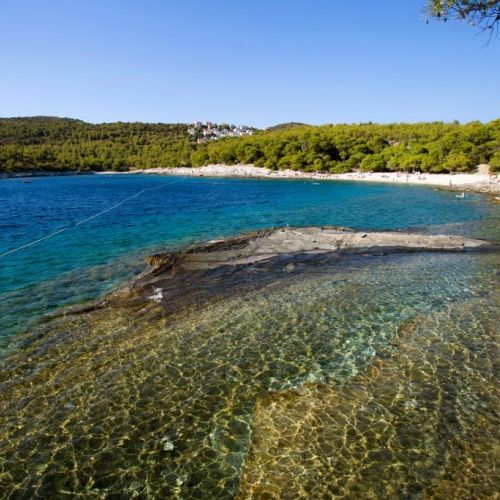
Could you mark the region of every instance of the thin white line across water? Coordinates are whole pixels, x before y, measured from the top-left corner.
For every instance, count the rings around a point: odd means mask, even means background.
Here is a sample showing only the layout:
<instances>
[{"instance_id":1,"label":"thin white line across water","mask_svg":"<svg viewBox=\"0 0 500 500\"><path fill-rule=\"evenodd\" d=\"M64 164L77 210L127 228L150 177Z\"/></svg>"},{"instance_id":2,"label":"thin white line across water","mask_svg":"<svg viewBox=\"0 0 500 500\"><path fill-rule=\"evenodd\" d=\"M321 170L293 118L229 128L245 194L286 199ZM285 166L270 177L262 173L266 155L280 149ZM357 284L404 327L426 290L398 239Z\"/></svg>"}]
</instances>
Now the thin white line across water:
<instances>
[{"instance_id":1,"label":"thin white line across water","mask_svg":"<svg viewBox=\"0 0 500 500\"><path fill-rule=\"evenodd\" d=\"M182 178L162 185L149 188L145 188L114 205L102 211L87 218L59 229L43 237L20 246L0 254L0 258L4 257L48 239L56 235L66 231L74 227L79 226L117 208L130 200L139 196L143 193L149 191L163 188L183 181L187 178Z\"/></svg>"}]
</instances>

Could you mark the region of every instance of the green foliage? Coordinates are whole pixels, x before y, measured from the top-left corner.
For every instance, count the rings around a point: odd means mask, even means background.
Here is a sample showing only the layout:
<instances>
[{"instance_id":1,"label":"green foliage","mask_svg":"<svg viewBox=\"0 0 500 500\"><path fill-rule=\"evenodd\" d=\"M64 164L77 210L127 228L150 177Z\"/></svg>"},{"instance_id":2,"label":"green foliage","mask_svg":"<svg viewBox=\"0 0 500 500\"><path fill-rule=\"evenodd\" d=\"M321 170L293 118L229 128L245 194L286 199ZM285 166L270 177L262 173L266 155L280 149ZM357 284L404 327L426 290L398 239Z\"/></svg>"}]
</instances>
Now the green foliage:
<instances>
[{"instance_id":1,"label":"green foliage","mask_svg":"<svg viewBox=\"0 0 500 500\"><path fill-rule=\"evenodd\" d=\"M287 129L297 127L306 126L306 124L297 122L290 122L286 123L281 123L267 128L268 131L274 131Z\"/></svg>"},{"instance_id":2,"label":"green foliage","mask_svg":"<svg viewBox=\"0 0 500 500\"><path fill-rule=\"evenodd\" d=\"M500 172L500 151L496 151L491 157L489 161L491 172Z\"/></svg>"},{"instance_id":3,"label":"green foliage","mask_svg":"<svg viewBox=\"0 0 500 500\"><path fill-rule=\"evenodd\" d=\"M376 153L371 155L365 156L361 162L360 166L361 170L369 172L378 172L387 170L386 161L381 153Z\"/></svg>"},{"instance_id":4,"label":"green foliage","mask_svg":"<svg viewBox=\"0 0 500 500\"><path fill-rule=\"evenodd\" d=\"M209 163L252 163L274 169L288 169L310 171L325 171L338 173L359 169L367 171L416 171L428 172L473 171L478 164L485 163L500 149L500 119L486 124L475 122L463 125L456 123L447 124L439 122L431 123L379 125L375 124L308 126L263 131L252 136L211 142L205 145L206 155L198 161L198 154L191 157L193 167Z\"/></svg>"},{"instance_id":5,"label":"green foliage","mask_svg":"<svg viewBox=\"0 0 500 500\"><path fill-rule=\"evenodd\" d=\"M500 19L500 0L428 0L427 11L430 16L441 20L445 22L450 19L467 22L469 24L477 27L484 31L492 33L498 26Z\"/></svg>"},{"instance_id":6,"label":"green foliage","mask_svg":"<svg viewBox=\"0 0 500 500\"><path fill-rule=\"evenodd\" d=\"M447 156L446 160L443 164L443 166L446 170L451 171L465 172L469 171L473 165L473 163L469 155L462 152L453 152Z\"/></svg>"},{"instance_id":7,"label":"green foliage","mask_svg":"<svg viewBox=\"0 0 500 500\"><path fill-rule=\"evenodd\" d=\"M190 156L196 145L188 135L186 126L181 124L114 123L94 125L77 120L46 117L35 117L31 118L18 118L0 119L0 171L18 171L45 170L54 171L75 170L79 171L100 170L126 170L130 168L144 168L168 166L190 165Z\"/></svg>"},{"instance_id":8,"label":"green foliage","mask_svg":"<svg viewBox=\"0 0 500 500\"><path fill-rule=\"evenodd\" d=\"M93 125L76 120L41 117L0 119L0 171L53 170L120 170L159 167L197 166L213 163L235 164L241 163L274 169L288 169L339 173L360 169L366 171L417 171L428 172L473 171L477 164L489 163L493 169L500 170L500 119L484 124L477 122L461 125L457 123L377 124L306 126L287 127L258 132L252 136L235 137L199 144L187 133L187 125L177 124L114 123Z\"/></svg>"}]
</instances>

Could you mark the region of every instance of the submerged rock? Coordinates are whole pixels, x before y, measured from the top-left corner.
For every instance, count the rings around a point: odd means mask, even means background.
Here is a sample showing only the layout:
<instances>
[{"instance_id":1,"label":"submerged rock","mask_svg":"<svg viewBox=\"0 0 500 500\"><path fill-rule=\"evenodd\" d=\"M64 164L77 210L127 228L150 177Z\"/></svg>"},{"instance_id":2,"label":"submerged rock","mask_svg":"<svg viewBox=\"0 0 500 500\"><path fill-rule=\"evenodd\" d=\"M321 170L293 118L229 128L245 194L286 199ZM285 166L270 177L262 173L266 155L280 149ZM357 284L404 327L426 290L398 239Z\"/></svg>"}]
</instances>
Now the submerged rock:
<instances>
[{"instance_id":1,"label":"submerged rock","mask_svg":"<svg viewBox=\"0 0 500 500\"><path fill-rule=\"evenodd\" d=\"M169 437L165 437L160 440L160 444L165 451L172 451L175 449L175 445L174 444L170 439Z\"/></svg>"},{"instance_id":2,"label":"submerged rock","mask_svg":"<svg viewBox=\"0 0 500 500\"><path fill-rule=\"evenodd\" d=\"M142 274L134 283L108 296L110 307L125 305L133 310L150 312L151 301L161 306L164 313L178 312L185 307L191 308L215 297L229 296L237 289L256 286L276 279L278 274L295 274L313 266L336 266L341 261L347 263L346 259L372 257L411 252L441 252L498 251L498 245L484 240L466 238L452 235L429 235L401 232L357 232L346 227L327 227L281 228L262 230L201 244L176 252L157 253L146 260L152 269Z\"/></svg>"}]
</instances>

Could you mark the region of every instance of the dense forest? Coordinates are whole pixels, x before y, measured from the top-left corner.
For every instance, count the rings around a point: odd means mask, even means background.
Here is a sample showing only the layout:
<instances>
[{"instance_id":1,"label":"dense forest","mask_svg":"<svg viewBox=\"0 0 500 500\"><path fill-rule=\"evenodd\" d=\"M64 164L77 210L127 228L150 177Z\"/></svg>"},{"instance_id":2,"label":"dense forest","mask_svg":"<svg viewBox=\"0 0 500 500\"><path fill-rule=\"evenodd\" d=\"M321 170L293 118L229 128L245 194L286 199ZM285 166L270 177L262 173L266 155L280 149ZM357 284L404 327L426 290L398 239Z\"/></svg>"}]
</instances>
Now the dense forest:
<instances>
[{"instance_id":1,"label":"dense forest","mask_svg":"<svg viewBox=\"0 0 500 500\"><path fill-rule=\"evenodd\" d=\"M0 172L12 172L41 170L58 171L124 170L157 167L198 166L211 163L249 163L273 169L291 169L309 171L326 171L338 173L359 169L366 171L397 171L450 172L473 171L478 164L487 163L496 171L500 171L500 119L487 123L474 122L466 124L433 122L429 123L380 125L369 123L314 126L290 124L258 132L251 136L229 138L198 144L187 132L187 124L110 123L102 124L90 124L78 120L46 117L0 119Z\"/></svg>"},{"instance_id":2,"label":"dense forest","mask_svg":"<svg viewBox=\"0 0 500 500\"><path fill-rule=\"evenodd\" d=\"M190 156L195 147L187 133L187 124L107 123L95 125L72 119L44 117L0 119L0 171L24 171L39 170L54 171L75 170L79 171L122 170L133 168L147 168L168 165L183 166L190 165Z\"/></svg>"}]
</instances>

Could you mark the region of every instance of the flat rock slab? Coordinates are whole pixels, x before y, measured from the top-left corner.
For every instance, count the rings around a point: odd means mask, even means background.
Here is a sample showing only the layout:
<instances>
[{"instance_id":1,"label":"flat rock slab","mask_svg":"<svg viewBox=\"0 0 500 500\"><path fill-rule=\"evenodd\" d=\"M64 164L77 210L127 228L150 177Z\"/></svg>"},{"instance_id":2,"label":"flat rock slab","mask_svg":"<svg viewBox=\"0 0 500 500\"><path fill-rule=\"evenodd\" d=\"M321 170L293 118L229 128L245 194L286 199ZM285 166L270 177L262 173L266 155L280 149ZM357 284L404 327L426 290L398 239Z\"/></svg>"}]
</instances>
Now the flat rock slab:
<instances>
[{"instance_id":1,"label":"flat rock slab","mask_svg":"<svg viewBox=\"0 0 500 500\"><path fill-rule=\"evenodd\" d=\"M306 227L304 228L282 228L254 232L234 238L214 241L178 253L160 253L149 258L149 263L154 267L153 274L158 274L173 268L181 268L185 270L208 269L228 265L237 265L250 264L270 259L286 254L335 252L344 253L361 253L374 254L419 251L437 251L450 252L491 249L495 245L485 240L464 238L460 236L446 235L428 235L399 232L358 232L341 228L317 227Z\"/></svg>"},{"instance_id":2,"label":"flat rock slab","mask_svg":"<svg viewBox=\"0 0 500 500\"><path fill-rule=\"evenodd\" d=\"M293 228L286 227L257 231L219 240L214 240L175 252L158 253L148 258L149 268L134 281L109 294L101 300L82 306L66 308L55 314L82 313L104 308L127 308L131 317L149 313L152 308L157 308L161 315L168 315L199 307L205 303L282 280L305 271L316 269L325 270L348 264L353 259L412 252L481 252L498 251L498 244L487 241L450 235L427 235L403 232L366 232L336 227L315 227Z\"/></svg>"}]
</instances>

